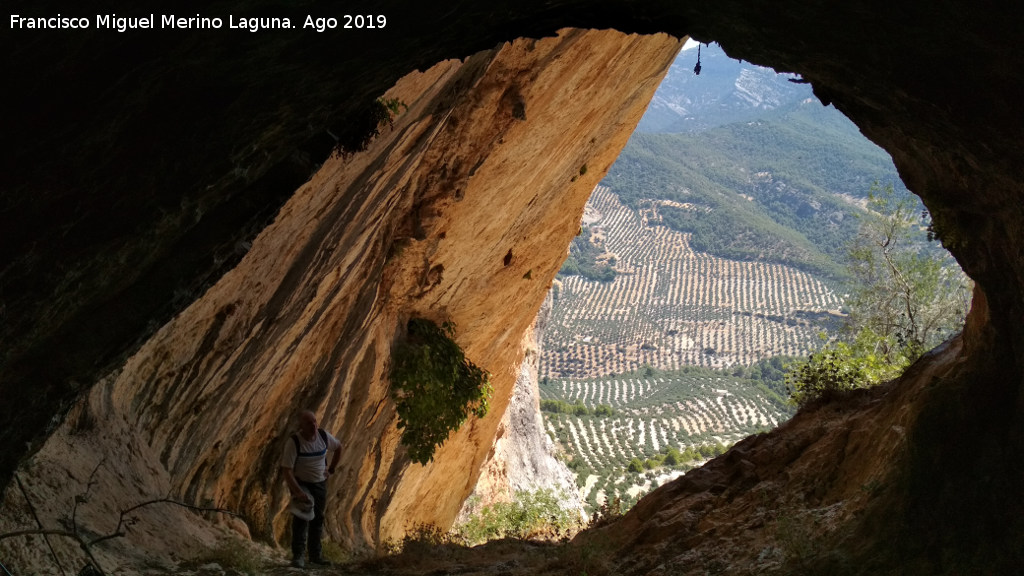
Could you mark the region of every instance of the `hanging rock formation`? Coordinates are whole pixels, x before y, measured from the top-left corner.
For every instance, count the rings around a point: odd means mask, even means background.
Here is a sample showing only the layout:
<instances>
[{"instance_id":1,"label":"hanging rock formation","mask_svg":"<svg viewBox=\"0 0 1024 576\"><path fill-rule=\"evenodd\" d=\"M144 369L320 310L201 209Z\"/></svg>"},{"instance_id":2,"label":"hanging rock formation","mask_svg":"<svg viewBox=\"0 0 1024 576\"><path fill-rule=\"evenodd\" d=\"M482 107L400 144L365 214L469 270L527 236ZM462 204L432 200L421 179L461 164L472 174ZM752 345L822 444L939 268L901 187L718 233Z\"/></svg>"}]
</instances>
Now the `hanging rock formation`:
<instances>
[{"instance_id":1,"label":"hanging rock formation","mask_svg":"<svg viewBox=\"0 0 1024 576\"><path fill-rule=\"evenodd\" d=\"M113 375L96 385L32 461L38 498L50 519L64 513L67 500L83 489L80 479L63 490L45 478L73 459L83 471L100 462L92 505L79 518L94 523L143 497L157 498L168 492L180 500L239 511L257 537L283 532L289 515L282 512L286 491L277 475L279 454L299 409L313 407L345 447L332 485L328 531L348 547L374 546L418 524L450 525L476 480L512 393L524 352L522 341L579 226L585 201L630 135L681 44L668 35L628 36L618 32L566 30L553 38L519 41L407 76L383 97L400 101L399 112L365 152L332 157L283 207L233 270L152 337ZM400 445L395 408L389 394L390 349L411 316L453 322L467 357L492 374L491 417L470 421L438 448L430 465L412 464ZM134 457L121 455L118 437L130 438Z\"/></svg>"}]
</instances>

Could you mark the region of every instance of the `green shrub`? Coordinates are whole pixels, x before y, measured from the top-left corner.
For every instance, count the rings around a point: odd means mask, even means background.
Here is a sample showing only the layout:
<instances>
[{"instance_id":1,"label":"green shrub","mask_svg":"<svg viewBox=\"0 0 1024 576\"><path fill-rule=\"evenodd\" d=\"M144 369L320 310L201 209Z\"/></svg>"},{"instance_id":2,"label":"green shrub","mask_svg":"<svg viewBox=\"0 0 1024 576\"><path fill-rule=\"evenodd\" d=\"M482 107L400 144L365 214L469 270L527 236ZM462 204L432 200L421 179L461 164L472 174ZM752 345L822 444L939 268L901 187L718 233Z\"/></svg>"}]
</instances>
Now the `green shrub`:
<instances>
[{"instance_id":1,"label":"green shrub","mask_svg":"<svg viewBox=\"0 0 1024 576\"><path fill-rule=\"evenodd\" d=\"M827 349L809 356L806 362L798 363L787 376L787 383L791 388L791 401L800 407L816 399L839 392L867 386L868 381L859 363L847 354L844 344L840 343L837 348Z\"/></svg>"},{"instance_id":2,"label":"green shrub","mask_svg":"<svg viewBox=\"0 0 1024 576\"><path fill-rule=\"evenodd\" d=\"M394 127L394 117L401 113L402 109L408 110L408 106L402 101L397 98L379 98L361 106L347 118L344 124L335 126L337 141L335 145L334 153L343 156L365 150L371 141L380 134L380 130L384 126Z\"/></svg>"},{"instance_id":3,"label":"green shrub","mask_svg":"<svg viewBox=\"0 0 1024 576\"><path fill-rule=\"evenodd\" d=\"M545 399L540 402L542 411L553 413L557 413L584 416L590 414L582 401L578 400L573 405L561 400Z\"/></svg>"},{"instance_id":4,"label":"green shrub","mask_svg":"<svg viewBox=\"0 0 1024 576\"><path fill-rule=\"evenodd\" d=\"M406 527L405 532L400 541L389 537L379 544L378 552L382 554L373 560L360 562L360 567L369 568L372 573L386 573L396 564L387 561L387 557L401 556L400 564L410 563L417 564L426 559L452 558L455 553L464 549L458 537L434 524L422 523L418 523Z\"/></svg>"},{"instance_id":5,"label":"green shrub","mask_svg":"<svg viewBox=\"0 0 1024 576\"><path fill-rule=\"evenodd\" d=\"M701 458L712 458L724 454L728 449L720 443L702 445L696 449Z\"/></svg>"},{"instance_id":6,"label":"green shrub","mask_svg":"<svg viewBox=\"0 0 1024 576\"><path fill-rule=\"evenodd\" d=\"M579 517L573 512L562 507L560 498L548 488L534 491L519 491L512 502L501 502L486 506L470 515L469 519L454 530L467 544L473 545L495 539L506 538L528 539L533 538L559 538L566 537L579 528Z\"/></svg>"},{"instance_id":7,"label":"green shrub","mask_svg":"<svg viewBox=\"0 0 1024 576\"><path fill-rule=\"evenodd\" d=\"M560 414L566 414L578 416L584 416L591 415L603 417L615 415L615 411L610 405L602 404L597 405L592 411L585 406L582 401L578 399L572 404L561 400L551 399L541 399L540 404L541 410L545 412Z\"/></svg>"},{"instance_id":8,"label":"green shrub","mask_svg":"<svg viewBox=\"0 0 1024 576\"><path fill-rule=\"evenodd\" d=\"M322 557L335 564L343 564L351 560L351 554L340 546L339 544L329 540L324 540L322 543Z\"/></svg>"},{"instance_id":9,"label":"green shrub","mask_svg":"<svg viewBox=\"0 0 1024 576\"><path fill-rule=\"evenodd\" d=\"M607 499L599 506L595 510L590 521L589 528L591 529L617 522L624 514L623 504L619 496L612 499Z\"/></svg>"},{"instance_id":10,"label":"green shrub","mask_svg":"<svg viewBox=\"0 0 1024 576\"><path fill-rule=\"evenodd\" d=\"M839 341L828 344L820 352L810 355L807 360L789 365L784 379L790 394L790 402L798 406L803 406L816 399L823 398L845 391L873 386L898 376L920 354L908 347L892 346L892 339L880 337L869 329L862 329L851 343ZM875 352L884 348L891 349L886 355Z\"/></svg>"},{"instance_id":11,"label":"green shrub","mask_svg":"<svg viewBox=\"0 0 1024 576\"><path fill-rule=\"evenodd\" d=\"M591 242L591 233L589 228L581 227L577 237L571 242L569 254L558 273L560 276L571 275L579 275L589 280L607 282L614 280L616 273L614 268L608 263L597 261L605 252L604 244Z\"/></svg>"},{"instance_id":12,"label":"green shrub","mask_svg":"<svg viewBox=\"0 0 1024 576\"><path fill-rule=\"evenodd\" d=\"M561 413L561 405L565 402L558 400L542 399L540 402L540 410L553 413Z\"/></svg>"},{"instance_id":13,"label":"green shrub","mask_svg":"<svg viewBox=\"0 0 1024 576\"><path fill-rule=\"evenodd\" d=\"M398 427L402 432L401 442L408 448L408 454L413 461L424 464L432 460L435 449L466 421L471 413L481 419L486 415L492 389L489 383L489 374L466 358L463 351L453 339L455 326L449 321L440 327L426 319L413 318L409 321L407 337L394 348L390 374L392 396L396 403L399 418Z\"/></svg>"}]
</instances>

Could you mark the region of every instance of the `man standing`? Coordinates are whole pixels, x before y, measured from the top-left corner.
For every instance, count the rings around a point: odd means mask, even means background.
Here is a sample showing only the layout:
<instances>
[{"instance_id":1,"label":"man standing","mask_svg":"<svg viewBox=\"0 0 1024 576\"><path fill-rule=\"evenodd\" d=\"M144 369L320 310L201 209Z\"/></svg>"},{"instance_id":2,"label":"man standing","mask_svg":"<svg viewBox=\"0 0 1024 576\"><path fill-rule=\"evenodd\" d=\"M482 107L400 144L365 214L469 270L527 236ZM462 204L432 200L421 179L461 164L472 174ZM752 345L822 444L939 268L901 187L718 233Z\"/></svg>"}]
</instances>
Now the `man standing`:
<instances>
[{"instance_id":1,"label":"man standing","mask_svg":"<svg viewBox=\"0 0 1024 576\"><path fill-rule=\"evenodd\" d=\"M335 437L318 427L316 414L306 409L298 417L299 430L289 438L285 445L281 461L282 472L293 499L306 504L312 504L314 513L313 519L308 521L293 514L292 537L293 566L301 568L305 567L304 559L308 541L309 561L322 566L330 563L322 558L322 536L326 495L327 478L334 473L340 456L340 443ZM331 463L327 465L327 451L333 451Z\"/></svg>"}]
</instances>

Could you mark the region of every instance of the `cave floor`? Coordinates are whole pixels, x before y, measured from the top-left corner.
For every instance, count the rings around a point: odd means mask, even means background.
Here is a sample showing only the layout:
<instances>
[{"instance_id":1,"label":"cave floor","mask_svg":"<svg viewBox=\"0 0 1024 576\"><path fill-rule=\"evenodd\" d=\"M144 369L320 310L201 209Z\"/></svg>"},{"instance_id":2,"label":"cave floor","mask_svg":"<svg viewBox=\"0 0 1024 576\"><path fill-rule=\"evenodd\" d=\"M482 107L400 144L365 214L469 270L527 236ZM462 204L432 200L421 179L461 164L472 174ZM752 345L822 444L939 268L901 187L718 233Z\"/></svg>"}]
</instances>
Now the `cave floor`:
<instances>
[{"instance_id":1,"label":"cave floor","mask_svg":"<svg viewBox=\"0 0 1024 576\"><path fill-rule=\"evenodd\" d=\"M175 574L185 576L293 576L301 574L318 574L326 576L365 576L443 574L516 576L575 573L598 574L607 573L610 567L591 550L567 544L519 540L500 540L471 548L446 544L424 544L416 542L407 545L402 553L320 567L295 568L288 565L288 558L283 552L266 550L260 561L261 567L255 570L250 567L231 566L229 562L212 562L189 569L179 567L166 571L154 568L144 572L149 575Z\"/></svg>"}]
</instances>

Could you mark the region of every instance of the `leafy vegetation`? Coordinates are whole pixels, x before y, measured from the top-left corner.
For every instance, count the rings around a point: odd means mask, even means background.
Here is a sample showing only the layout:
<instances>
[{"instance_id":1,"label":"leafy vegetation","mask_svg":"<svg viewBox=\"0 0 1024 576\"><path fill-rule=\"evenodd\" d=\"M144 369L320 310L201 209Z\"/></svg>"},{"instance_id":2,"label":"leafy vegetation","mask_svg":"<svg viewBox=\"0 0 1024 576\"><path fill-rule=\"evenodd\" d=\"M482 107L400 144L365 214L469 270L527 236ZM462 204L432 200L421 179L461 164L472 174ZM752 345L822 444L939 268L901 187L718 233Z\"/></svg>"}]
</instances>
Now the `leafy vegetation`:
<instances>
[{"instance_id":1,"label":"leafy vegetation","mask_svg":"<svg viewBox=\"0 0 1024 576\"><path fill-rule=\"evenodd\" d=\"M591 516L589 527L595 528L607 525L615 522L622 518L625 512L622 499L617 497L603 501L599 506L595 507L594 511Z\"/></svg>"},{"instance_id":2,"label":"leafy vegetation","mask_svg":"<svg viewBox=\"0 0 1024 576\"><path fill-rule=\"evenodd\" d=\"M588 414L544 411L545 425L552 438L564 449L567 466L577 474L577 482L584 489L588 510L594 510L608 499L619 498L626 507L658 482L679 475L704 459L724 452L726 444L772 427L788 418L794 409L784 401L783 359L768 359L751 366L719 370L693 366L674 371L642 368L632 373L582 381L549 379L540 384L541 401L557 400L568 406L582 405L589 407L605 404L614 410L614 416L596 417L591 409Z\"/></svg>"},{"instance_id":3,"label":"leafy vegetation","mask_svg":"<svg viewBox=\"0 0 1024 576\"><path fill-rule=\"evenodd\" d=\"M578 399L572 404L566 402L561 400L551 399L543 399L540 404L541 410L545 412L565 414L570 414L578 416L585 416L591 414L598 416L612 416L615 412L613 408L606 404L600 404L596 406L591 410Z\"/></svg>"},{"instance_id":4,"label":"leafy vegetation","mask_svg":"<svg viewBox=\"0 0 1024 576\"><path fill-rule=\"evenodd\" d=\"M334 564L344 564L352 561L354 556L351 550L346 549L334 541L326 539L322 541L322 557Z\"/></svg>"},{"instance_id":5,"label":"leafy vegetation","mask_svg":"<svg viewBox=\"0 0 1024 576\"><path fill-rule=\"evenodd\" d=\"M767 113L758 121L728 124L695 134L634 134L604 181L632 208L639 209L652 200L666 200L685 205L690 209L666 206L659 210L664 225L693 234L692 247L723 258L781 263L833 279L844 279L845 240L857 232L856 214L863 210L857 206L872 181L900 182L889 155L860 136L855 126L837 111L814 102L800 102ZM902 198L914 198L902 187L897 191Z\"/></svg>"},{"instance_id":6,"label":"leafy vegetation","mask_svg":"<svg viewBox=\"0 0 1024 576\"><path fill-rule=\"evenodd\" d=\"M455 328L454 323L446 322L441 327L426 319L415 318L408 321L407 337L396 346L393 352L391 369L392 397L396 403L399 418L398 427L402 432L401 441L408 449L409 457L415 462L425 464L433 459L434 450L446 440L452 431L457 430L471 414L481 418L486 415L492 390L489 381L489 374L466 358L462 350L454 340Z\"/></svg>"},{"instance_id":7,"label":"leafy vegetation","mask_svg":"<svg viewBox=\"0 0 1024 576\"><path fill-rule=\"evenodd\" d=\"M675 467L688 464L702 460L716 457L725 453L728 448L720 442L716 442L697 446L687 446L681 451L675 447L667 446L663 447L661 453L642 461L638 458L632 458L627 466L627 472L638 474L661 467Z\"/></svg>"},{"instance_id":8,"label":"leafy vegetation","mask_svg":"<svg viewBox=\"0 0 1024 576\"><path fill-rule=\"evenodd\" d=\"M418 523L409 528L407 528L401 540L389 538L383 542L381 548L387 556L403 555L408 558L423 557L429 557L444 553L444 549L463 548L460 538L452 532L443 529L435 524L423 523Z\"/></svg>"},{"instance_id":9,"label":"leafy vegetation","mask_svg":"<svg viewBox=\"0 0 1024 576\"><path fill-rule=\"evenodd\" d=\"M969 303L970 282L948 254L925 241L927 213L918 211L911 203L896 196L892 188L873 186L869 195L869 213L862 217L861 228L849 246L850 294L847 303L849 314L839 338L827 343L821 351L791 366L785 378L793 401L798 406L842 391L871 386L896 377L923 354L962 328Z\"/></svg>"},{"instance_id":10,"label":"leafy vegetation","mask_svg":"<svg viewBox=\"0 0 1024 576\"><path fill-rule=\"evenodd\" d=\"M344 156L364 150L380 133L381 128L385 125L393 127L395 117L403 110L408 110L408 105L404 102L397 98L381 98L377 99L362 106L351 115L344 124L336 127L336 135L337 141L333 153Z\"/></svg>"},{"instance_id":11,"label":"leafy vegetation","mask_svg":"<svg viewBox=\"0 0 1024 576\"><path fill-rule=\"evenodd\" d=\"M188 561L184 563L184 567L194 569L211 563L215 563L224 569L247 575L258 574L264 566L259 553L246 544L238 540L226 539L213 546L205 549Z\"/></svg>"},{"instance_id":12,"label":"leafy vegetation","mask_svg":"<svg viewBox=\"0 0 1024 576\"><path fill-rule=\"evenodd\" d=\"M605 254L604 246L594 238L589 227L584 226L571 244L569 255L559 271L562 276L578 275L590 280L602 282L611 282L615 277L615 258L605 259L600 258Z\"/></svg>"},{"instance_id":13,"label":"leafy vegetation","mask_svg":"<svg viewBox=\"0 0 1024 576\"><path fill-rule=\"evenodd\" d=\"M737 366L730 371L731 375L751 381L764 395L766 399L781 410L785 410L788 402L789 392L785 381L786 367L793 359L786 356L775 356L760 360L749 367Z\"/></svg>"},{"instance_id":14,"label":"leafy vegetation","mask_svg":"<svg viewBox=\"0 0 1024 576\"><path fill-rule=\"evenodd\" d=\"M869 194L869 213L862 217L860 230L849 248L849 259L853 283L846 305L849 310L848 333L867 329L878 336L880 352L887 358L905 356L914 359L962 329L970 301L971 283L950 255L943 249L924 240L929 215L906 199L898 197L891 186L881 188L875 185Z\"/></svg>"},{"instance_id":15,"label":"leafy vegetation","mask_svg":"<svg viewBox=\"0 0 1024 576\"><path fill-rule=\"evenodd\" d=\"M511 502L500 502L472 510L467 521L455 527L454 533L470 546L499 538L538 539L559 539L569 536L580 528L581 519L569 509L562 506L560 497L547 488L534 491L518 491ZM476 507L470 501L471 509Z\"/></svg>"},{"instance_id":16,"label":"leafy vegetation","mask_svg":"<svg viewBox=\"0 0 1024 576\"><path fill-rule=\"evenodd\" d=\"M790 394L790 401L796 405L803 406L817 399L827 399L837 393L854 389L870 387L898 376L910 363L907 357L888 359L874 352L881 339L869 330L865 330L851 343L838 340L827 345L819 352L811 355L804 361L799 361L791 365L786 375L786 384Z\"/></svg>"}]
</instances>

